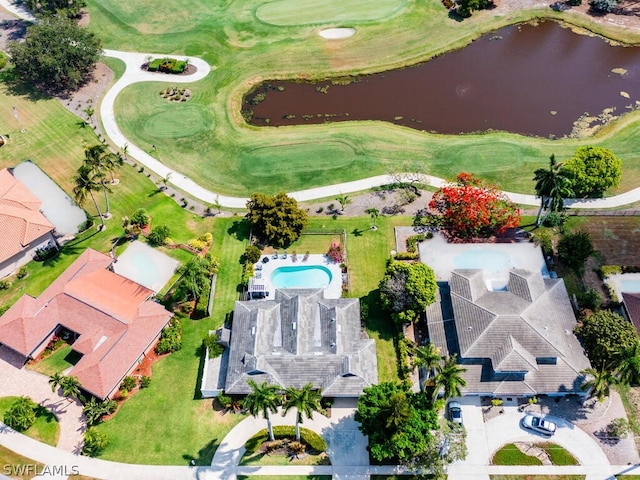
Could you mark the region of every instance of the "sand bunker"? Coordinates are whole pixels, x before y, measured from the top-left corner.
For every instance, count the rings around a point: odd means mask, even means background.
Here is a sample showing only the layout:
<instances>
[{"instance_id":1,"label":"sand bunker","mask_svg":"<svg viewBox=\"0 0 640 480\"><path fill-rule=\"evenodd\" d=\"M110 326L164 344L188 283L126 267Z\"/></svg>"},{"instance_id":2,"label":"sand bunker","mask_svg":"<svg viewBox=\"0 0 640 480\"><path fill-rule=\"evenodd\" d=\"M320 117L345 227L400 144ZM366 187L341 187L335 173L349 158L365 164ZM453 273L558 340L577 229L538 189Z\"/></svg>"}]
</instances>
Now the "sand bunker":
<instances>
[{"instance_id":1,"label":"sand bunker","mask_svg":"<svg viewBox=\"0 0 640 480\"><path fill-rule=\"evenodd\" d=\"M339 39L351 37L355 34L355 28L329 28L331 29L326 29L319 32L320 36L327 39Z\"/></svg>"}]
</instances>

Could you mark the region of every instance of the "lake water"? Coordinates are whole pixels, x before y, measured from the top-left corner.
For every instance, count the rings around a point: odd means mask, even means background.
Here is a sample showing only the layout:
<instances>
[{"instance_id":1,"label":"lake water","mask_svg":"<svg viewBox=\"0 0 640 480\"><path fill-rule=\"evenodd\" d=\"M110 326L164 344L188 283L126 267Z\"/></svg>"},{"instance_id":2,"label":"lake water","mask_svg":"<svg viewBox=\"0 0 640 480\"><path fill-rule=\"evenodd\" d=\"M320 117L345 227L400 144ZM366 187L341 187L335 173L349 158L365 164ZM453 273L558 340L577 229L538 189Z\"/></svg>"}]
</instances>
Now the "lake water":
<instances>
[{"instance_id":1,"label":"lake water","mask_svg":"<svg viewBox=\"0 0 640 480\"><path fill-rule=\"evenodd\" d=\"M315 83L288 81L266 81L244 98L243 114L252 124L260 126L281 126L355 120L380 120L422 130L448 134L468 133L493 129L533 136L562 137L571 134L575 123L587 112L591 118L590 126L599 125L608 114L601 115L607 109L612 109L613 115L620 115L637 106L640 99L640 47L611 46L601 38L577 34L555 22L547 21L537 25L525 24L506 27L481 37L466 47L412 67L357 78L349 85L335 85L328 81Z\"/></svg>"}]
</instances>

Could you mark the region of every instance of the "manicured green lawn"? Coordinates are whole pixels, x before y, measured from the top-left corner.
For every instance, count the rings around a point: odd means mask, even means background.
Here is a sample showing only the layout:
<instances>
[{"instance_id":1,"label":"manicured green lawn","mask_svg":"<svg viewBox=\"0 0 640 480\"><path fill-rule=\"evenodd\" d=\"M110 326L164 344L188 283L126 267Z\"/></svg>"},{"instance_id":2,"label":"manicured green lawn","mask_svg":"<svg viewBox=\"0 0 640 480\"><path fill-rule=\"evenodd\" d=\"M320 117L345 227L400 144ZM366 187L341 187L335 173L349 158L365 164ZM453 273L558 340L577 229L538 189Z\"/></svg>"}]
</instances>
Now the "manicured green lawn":
<instances>
[{"instance_id":1,"label":"manicured green lawn","mask_svg":"<svg viewBox=\"0 0 640 480\"><path fill-rule=\"evenodd\" d=\"M22 433L34 439L53 446L57 445L60 430L57 418L51 411L43 407L39 407L36 412L36 421L29 429ZM4 414L11 406L18 397L2 397L0 400L0 419L4 418Z\"/></svg>"},{"instance_id":2,"label":"manicured green lawn","mask_svg":"<svg viewBox=\"0 0 640 480\"><path fill-rule=\"evenodd\" d=\"M28 365L28 368L47 376L51 376L55 373L60 373L69 368L72 367L79 358L77 354L71 350L71 346L65 344L63 347L57 349L55 352L39 362Z\"/></svg>"},{"instance_id":3,"label":"manicured green lawn","mask_svg":"<svg viewBox=\"0 0 640 480\"><path fill-rule=\"evenodd\" d=\"M300 465L322 465L323 459L320 455L308 455L301 459L293 459L285 455L267 454L259 452L256 452L251 454L246 454L241 459L239 464L243 466L256 466L279 465L283 466Z\"/></svg>"},{"instance_id":4,"label":"manicured green lawn","mask_svg":"<svg viewBox=\"0 0 640 480\"><path fill-rule=\"evenodd\" d=\"M619 38L637 42L640 37L632 32L597 26L572 12L556 13L547 8L501 16L490 11L478 12L462 23L450 18L439 0L360 0L348 3L331 0L332 8L307 0L208 2L201 0L182 0L178 6L173 2L144 0L127 4L114 0L89 0L90 27L100 34L108 48L143 51L162 51L180 56L200 56L218 68L204 80L188 87L194 92L191 101L171 104L158 94L167 84L147 83L129 86L118 98L116 108L120 126L127 137L145 149L155 145L160 160L211 189L221 193L247 196L255 191L274 193L330 184L406 168L448 178L469 170L500 184L504 189L533 193L532 171L547 164L550 153L566 159L578 145L593 144L610 148L625 161L621 190L628 190L640 182L640 164L635 141L640 130L640 113L634 112L590 140L553 140L498 133L457 136L436 135L378 122L351 122L299 127L257 128L245 125L239 113L241 97L258 79L295 77L322 78L386 70L426 60L444 52L465 45L483 33L507 24L542 16L561 18ZM323 26L344 26L354 25L358 31L352 38L329 42L317 36Z\"/></svg>"},{"instance_id":5,"label":"manicured green lawn","mask_svg":"<svg viewBox=\"0 0 640 480\"><path fill-rule=\"evenodd\" d=\"M561 446L551 443L545 443L537 445L547 452L553 465L562 466L579 465L579 463L574 456Z\"/></svg>"},{"instance_id":6,"label":"manicured green lawn","mask_svg":"<svg viewBox=\"0 0 640 480\"><path fill-rule=\"evenodd\" d=\"M535 457L529 456L523 453L513 444L507 444L495 453L491 463L494 465L542 465L541 461Z\"/></svg>"},{"instance_id":7,"label":"manicured green lawn","mask_svg":"<svg viewBox=\"0 0 640 480\"><path fill-rule=\"evenodd\" d=\"M10 473L11 478L22 479L26 480L34 478L35 474L33 470L34 466L40 472L44 465L28 458L22 456L0 445L0 471L4 474Z\"/></svg>"}]
</instances>

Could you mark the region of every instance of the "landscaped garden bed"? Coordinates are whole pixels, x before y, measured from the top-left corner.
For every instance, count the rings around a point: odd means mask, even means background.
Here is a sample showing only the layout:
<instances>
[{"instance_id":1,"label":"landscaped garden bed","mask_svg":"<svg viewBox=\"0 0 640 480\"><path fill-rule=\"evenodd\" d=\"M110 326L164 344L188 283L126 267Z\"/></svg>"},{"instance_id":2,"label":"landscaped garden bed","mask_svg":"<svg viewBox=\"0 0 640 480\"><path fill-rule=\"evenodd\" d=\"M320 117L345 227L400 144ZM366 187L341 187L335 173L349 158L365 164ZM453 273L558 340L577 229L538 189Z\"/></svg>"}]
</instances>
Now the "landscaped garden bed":
<instances>
[{"instance_id":1,"label":"landscaped garden bed","mask_svg":"<svg viewBox=\"0 0 640 480\"><path fill-rule=\"evenodd\" d=\"M261 430L248 440L245 445L246 453L240 461L240 465L331 465L330 460L326 453L326 443L323 438L311 430L300 428L300 441L295 440L295 426L273 426L275 441L269 441L267 429Z\"/></svg>"},{"instance_id":2,"label":"landscaped garden bed","mask_svg":"<svg viewBox=\"0 0 640 480\"><path fill-rule=\"evenodd\" d=\"M184 73L187 69L189 64L187 60L183 60L183 61L172 58L164 57L166 58L159 58L150 60L146 66L146 70L153 72L160 72L174 74L180 74Z\"/></svg>"},{"instance_id":3,"label":"landscaped garden bed","mask_svg":"<svg viewBox=\"0 0 640 480\"><path fill-rule=\"evenodd\" d=\"M492 465L555 465L560 466L579 465L578 461L567 450L560 446L549 442L537 443L515 442L504 446L494 454L492 461Z\"/></svg>"}]
</instances>

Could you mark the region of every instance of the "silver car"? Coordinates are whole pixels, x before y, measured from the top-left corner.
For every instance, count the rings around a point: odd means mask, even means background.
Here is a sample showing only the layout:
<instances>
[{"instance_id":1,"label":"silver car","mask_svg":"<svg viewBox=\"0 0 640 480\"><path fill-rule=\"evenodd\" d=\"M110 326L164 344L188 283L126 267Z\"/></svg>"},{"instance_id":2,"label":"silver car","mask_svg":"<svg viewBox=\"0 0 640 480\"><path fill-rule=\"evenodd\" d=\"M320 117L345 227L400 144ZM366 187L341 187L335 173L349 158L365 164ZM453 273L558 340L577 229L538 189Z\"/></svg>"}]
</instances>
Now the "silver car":
<instances>
[{"instance_id":1,"label":"silver car","mask_svg":"<svg viewBox=\"0 0 640 480\"><path fill-rule=\"evenodd\" d=\"M536 415L527 414L522 420L522 426L525 428L536 431L545 435L551 436L556 432L557 426L554 422L551 421Z\"/></svg>"},{"instance_id":2,"label":"silver car","mask_svg":"<svg viewBox=\"0 0 640 480\"><path fill-rule=\"evenodd\" d=\"M448 412L448 417L451 422L455 424L462 425L463 421L461 405L458 401L450 401L447 408Z\"/></svg>"}]
</instances>

